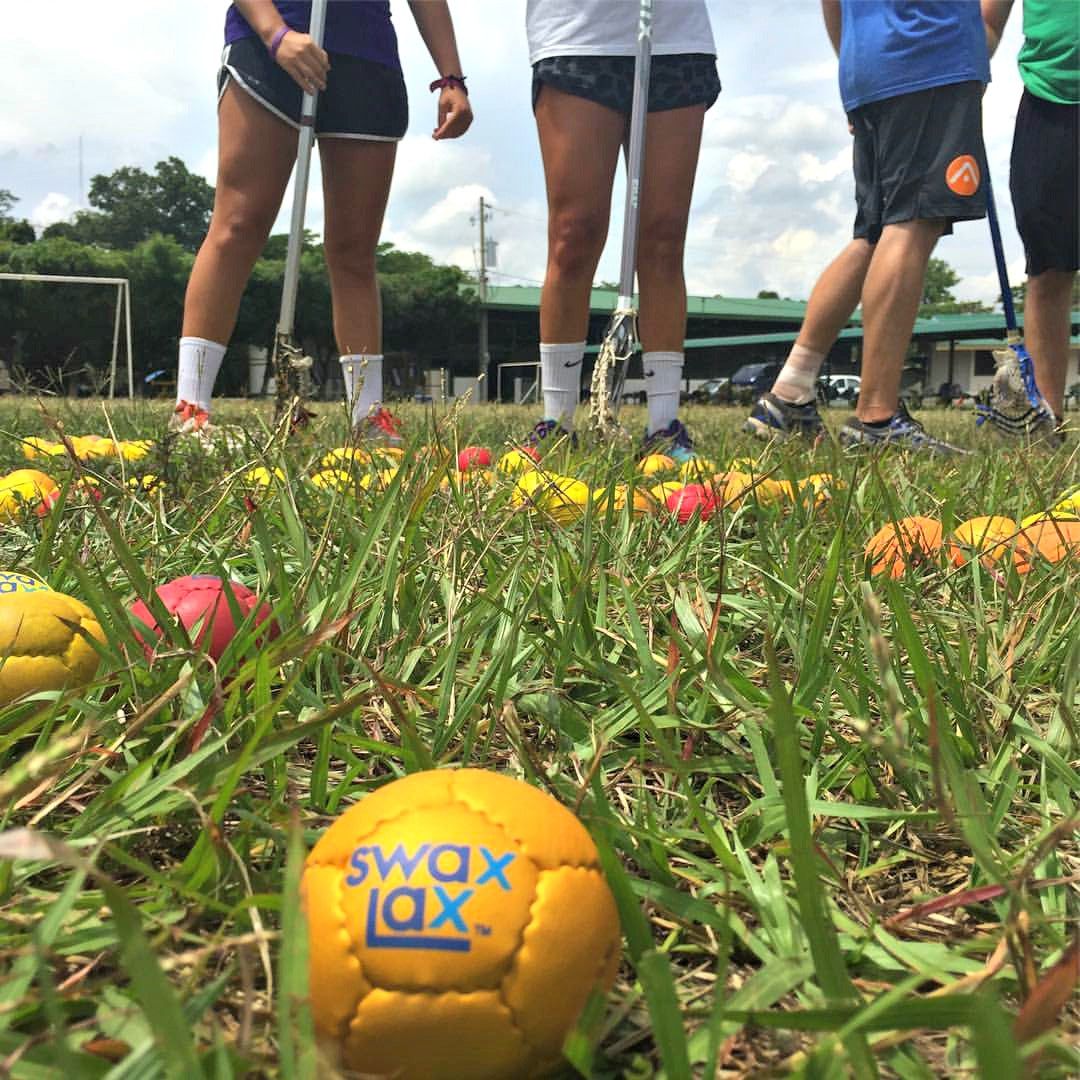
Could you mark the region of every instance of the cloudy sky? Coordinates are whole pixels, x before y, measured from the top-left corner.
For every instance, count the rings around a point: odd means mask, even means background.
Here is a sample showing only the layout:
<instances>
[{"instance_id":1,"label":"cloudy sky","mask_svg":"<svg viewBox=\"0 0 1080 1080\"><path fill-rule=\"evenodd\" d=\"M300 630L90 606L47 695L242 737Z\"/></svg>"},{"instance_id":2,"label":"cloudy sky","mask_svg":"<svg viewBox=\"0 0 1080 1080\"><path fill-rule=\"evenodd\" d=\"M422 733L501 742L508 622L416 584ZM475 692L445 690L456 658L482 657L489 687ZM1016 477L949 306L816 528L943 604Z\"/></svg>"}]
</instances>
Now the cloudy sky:
<instances>
[{"instance_id":1,"label":"cloudy sky","mask_svg":"<svg viewBox=\"0 0 1080 1080\"><path fill-rule=\"evenodd\" d=\"M818 0L709 0L724 91L707 118L689 230L687 273L690 293L750 297L765 287L794 298L806 298L818 272L849 237L854 208L849 139L836 85L836 62L823 27ZM15 211L41 226L68 216L79 204L79 137L83 140L85 178L129 164L148 168L174 154L213 182L216 156L215 83L226 3L222 0L54 0L24 5L5 28L5 63L0 66L0 99L18 106L0 111L0 184L21 198ZM434 97L426 88L434 72L404 0L392 0L411 106L410 132L401 145L383 239L474 270L477 250L476 209L481 194L497 208L490 226L499 246L497 283L537 283L543 274L545 198L538 146L530 108L530 79L524 30L524 0L450 0L476 118L470 133L456 143L433 143ZM1021 39L1019 2L993 65L993 83L984 100L985 136L1002 207L1009 268L1015 282L1023 275L1023 259L1007 196L1009 147L1021 86L1014 61ZM963 224L936 251L962 275L958 296L993 301L998 293L986 224ZM613 228L597 279L617 279L622 182L613 209ZM321 195L314 175L308 212L309 225L321 231ZM277 226L286 229L291 191Z\"/></svg>"}]
</instances>

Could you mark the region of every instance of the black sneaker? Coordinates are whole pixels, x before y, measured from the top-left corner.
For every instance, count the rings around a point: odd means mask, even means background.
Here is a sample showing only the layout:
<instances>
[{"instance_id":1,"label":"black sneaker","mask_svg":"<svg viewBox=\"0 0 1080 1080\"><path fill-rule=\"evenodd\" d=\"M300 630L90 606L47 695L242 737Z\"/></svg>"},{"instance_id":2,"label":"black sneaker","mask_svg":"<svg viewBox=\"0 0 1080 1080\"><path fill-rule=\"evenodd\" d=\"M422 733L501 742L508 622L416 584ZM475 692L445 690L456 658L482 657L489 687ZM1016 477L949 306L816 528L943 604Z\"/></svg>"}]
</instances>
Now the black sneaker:
<instances>
[{"instance_id":1,"label":"black sneaker","mask_svg":"<svg viewBox=\"0 0 1080 1080\"><path fill-rule=\"evenodd\" d=\"M776 439L785 440L796 437L803 437L815 442L826 436L826 428L813 400L804 404L793 404L783 400L771 392L766 392L759 397L743 426L743 430L763 439Z\"/></svg>"},{"instance_id":2,"label":"black sneaker","mask_svg":"<svg viewBox=\"0 0 1080 1080\"><path fill-rule=\"evenodd\" d=\"M685 463L693 459L695 453L693 441L684 424L676 418L665 428L652 433L646 433L642 446L642 456L658 453L666 454L678 463Z\"/></svg>"},{"instance_id":3,"label":"black sneaker","mask_svg":"<svg viewBox=\"0 0 1080 1080\"><path fill-rule=\"evenodd\" d=\"M545 442L549 446L563 438L569 438L572 449L577 449L578 439L576 432L566 430L557 419L543 419L536 424L527 439L528 445L536 447Z\"/></svg>"},{"instance_id":4,"label":"black sneaker","mask_svg":"<svg viewBox=\"0 0 1080 1080\"><path fill-rule=\"evenodd\" d=\"M902 400L896 412L886 425L878 426L869 426L853 416L846 420L839 432L839 442L844 448L894 446L905 449L930 452L943 455L962 456L970 452L929 435L920 423L910 416Z\"/></svg>"}]
</instances>

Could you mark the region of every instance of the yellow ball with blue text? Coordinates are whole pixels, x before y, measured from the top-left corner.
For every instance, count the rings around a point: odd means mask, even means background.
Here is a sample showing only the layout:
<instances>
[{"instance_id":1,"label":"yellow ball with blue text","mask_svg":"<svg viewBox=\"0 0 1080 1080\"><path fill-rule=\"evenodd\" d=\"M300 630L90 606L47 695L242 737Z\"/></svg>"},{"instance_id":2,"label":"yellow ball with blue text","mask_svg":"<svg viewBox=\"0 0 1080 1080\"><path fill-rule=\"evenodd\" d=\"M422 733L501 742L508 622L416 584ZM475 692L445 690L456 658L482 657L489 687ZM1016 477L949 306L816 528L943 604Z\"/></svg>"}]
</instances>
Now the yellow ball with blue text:
<instances>
[{"instance_id":1,"label":"yellow ball with blue text","mask_svg":"<svg viewBox=\"0 0 1080 1080\"><path fill-rule=\"evenodd\" d=\"M417 773L383 786L346 811L325 833L307 857L302 885L310 942L310 997L317 1034L329 1067L408 1080L494 1080L547 1075L561 1064L561 1046L591 995L611 988L622 950L618 915L591 837L571 811L535 787L497 773L462 768Z\"/></svg>"}]
</instances>

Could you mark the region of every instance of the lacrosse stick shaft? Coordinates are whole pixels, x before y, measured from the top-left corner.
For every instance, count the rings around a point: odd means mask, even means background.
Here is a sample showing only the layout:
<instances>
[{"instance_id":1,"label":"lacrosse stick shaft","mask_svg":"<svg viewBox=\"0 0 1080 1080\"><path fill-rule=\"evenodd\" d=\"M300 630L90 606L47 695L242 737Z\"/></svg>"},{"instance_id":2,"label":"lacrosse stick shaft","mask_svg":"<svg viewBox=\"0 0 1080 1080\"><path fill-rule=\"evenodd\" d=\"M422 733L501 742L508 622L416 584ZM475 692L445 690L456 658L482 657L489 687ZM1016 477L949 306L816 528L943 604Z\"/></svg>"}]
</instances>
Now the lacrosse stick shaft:
<instances>
[{"instance_id":1,"label":"lacrosse stick shaft","mask_svg":"<svg viewBox=\"0 0 1080 1080\"><path fill-rule=\"evenodd\" d=\"M987 168L986 178L988 218L1002 298L1007 329L1010 335L1016 335L1018 331L1015 308L1007 271L1004 250L990 175Z\"/></svg>"},{"instance_id":2,"label":"lacrosse stick shaft","mask_svg":"<svg viewBox=\"0 0 1080 1080\"><path fill-rule=\"evenodd\" d=\"M609 332L610 337L619 336L615 351L618 361L611 388L610 410L617 416L630 358L637 342L633 300L636 270L643 166L651 67L653 0L640 0L635 66L634 85L631 108L629 148L627 156L626 187L618 299Z\"/></svg>"},{"instance_id":3,"label":"lacrosse stick shaft","mask_svg":"<svg viewBox=\"0 0 1080 1080\"><path fill-rule=\"evenodd\" d=\"M314 127L318 92L304 92L302 99L293 204L285 265L282 299L277 329L278 339L290 339L293 333L299 280L300 262L304 237L304 224L311 155L315 136ZM321 47L324 34L325 19L328 0L313 0L309 36Z\"/></svg>"},{"instance_id":4,"label":"lacrosse stick shaft","mask_svg":"<svg viewBox=\"0 0 1080 1080\"><path fill-rule=\"evenodd\" d=\"M630 135L627 162L627 181L623 228L618 308L625 309L632 307L636 268L642 173L650 80L653 0L641 0L640 5L634 84L630 122Z\"/></svg>"}]
</instances>

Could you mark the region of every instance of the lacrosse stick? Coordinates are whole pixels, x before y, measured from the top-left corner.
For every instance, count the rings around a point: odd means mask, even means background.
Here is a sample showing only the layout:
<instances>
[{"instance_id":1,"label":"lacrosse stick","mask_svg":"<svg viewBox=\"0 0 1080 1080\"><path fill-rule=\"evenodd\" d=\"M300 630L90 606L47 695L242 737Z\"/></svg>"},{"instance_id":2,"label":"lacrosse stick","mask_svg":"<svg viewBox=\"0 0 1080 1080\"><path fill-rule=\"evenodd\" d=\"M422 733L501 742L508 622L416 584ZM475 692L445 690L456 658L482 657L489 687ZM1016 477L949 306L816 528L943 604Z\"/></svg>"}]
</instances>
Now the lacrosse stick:
<instances>
[{"instance_id":1,"label":"lacrosse stick","mask_svg":"<svg viewBox=\"0 0 1080 1080\"><path fill-rule=\"evenodd\" d=\"M293 339L310 165L310 159L315 137L314 127L318 91L305 92L302 98L293 204L285 266L281 306L274 342L273 365L276 381L275 420L279 421L286 412L290 415L290 431L305 424L310 415L303 405L303 385L313 362ZM321 48L328 0L313 0L309 35Z\"/></svg>"},{"instance_id":2,"label":"lacrosse stick","mask_svg":"<svg viewBox=\"0 0 1080 1080\"><path fill-rule=\"evenodd\" d=\"M590 424L599 434L608 434L618 430L617 417L629 362L638 344L637 315L633 300L637 255L640 202L651 61L653 0L640 0L639 18L627 164L626 192L618 299L593 369L590 400Z\"/></svg>"},{"instance_id":3,"label":"lacrosse stick","mask_svg":"<svg viewBox=\"0 0 1080 1080\"><path fill-rule=\"evenodd\" d=\"M1048 422L1052 429L1056 424L1056 418L1037 387L1033 361L1025 346L1018 328L1015 309L1007 271L1002 240L990 176L987 170L987 211L1007 329L1007 348L994 351L996 369L993 386L996 400L989 406L980 406L976 424L980 425L988 420L1005 433L1014 436L1029 436ZM1006 411L1000 410L999 405L1006 405Z\"/></svg>"}]
</instances>

